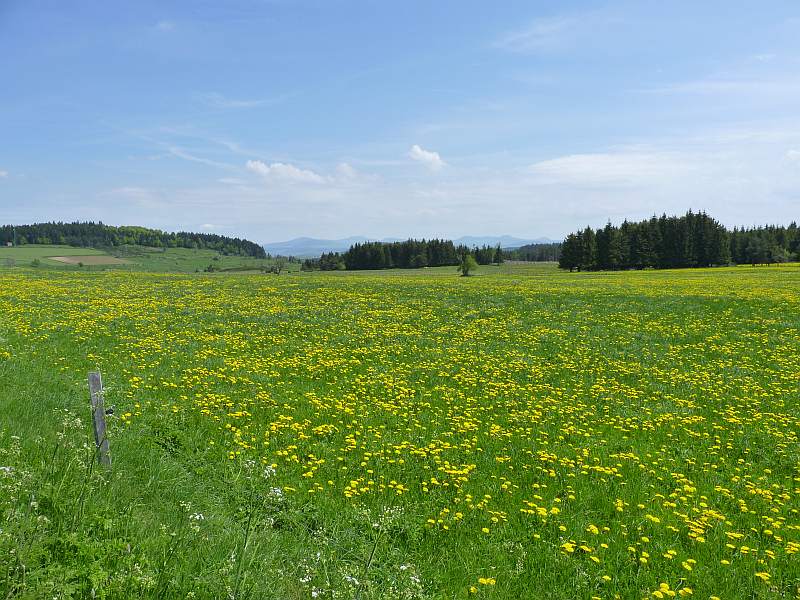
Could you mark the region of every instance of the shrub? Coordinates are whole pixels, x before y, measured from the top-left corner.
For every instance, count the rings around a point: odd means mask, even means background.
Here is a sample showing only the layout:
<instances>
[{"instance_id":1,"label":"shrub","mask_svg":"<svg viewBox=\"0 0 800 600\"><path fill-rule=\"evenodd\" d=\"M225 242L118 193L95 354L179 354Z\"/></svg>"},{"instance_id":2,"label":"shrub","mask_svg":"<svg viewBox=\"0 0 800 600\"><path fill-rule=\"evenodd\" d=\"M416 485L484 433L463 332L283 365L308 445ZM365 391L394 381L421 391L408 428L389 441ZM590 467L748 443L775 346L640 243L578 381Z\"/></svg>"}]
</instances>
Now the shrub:
<instances>
[{"instance_id":1,"label":"shrub","mask_svg":"<svg viewBox=\"0 0 800 600\"><path fill-rule=\"evenodd\" d=\"M462 259L458 267L458 271L465 277L470 275L470 274L479 267L474 257L470 254L466 254Z\"/></svg>"}]
</instances>

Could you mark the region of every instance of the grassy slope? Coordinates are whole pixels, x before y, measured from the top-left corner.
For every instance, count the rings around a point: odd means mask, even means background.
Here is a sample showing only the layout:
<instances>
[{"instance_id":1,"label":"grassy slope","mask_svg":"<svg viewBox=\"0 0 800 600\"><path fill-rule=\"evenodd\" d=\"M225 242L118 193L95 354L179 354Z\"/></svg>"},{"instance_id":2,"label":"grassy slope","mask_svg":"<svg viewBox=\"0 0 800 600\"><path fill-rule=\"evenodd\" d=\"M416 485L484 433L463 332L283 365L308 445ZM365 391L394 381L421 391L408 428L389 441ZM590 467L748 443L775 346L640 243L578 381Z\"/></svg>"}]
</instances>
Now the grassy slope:
<instances>
[{"instance_id":1,"label":"grassy slope","mask_svg":"<svg viewBox=\"0 0 800 600\"><path fill-rule=\"evenodd\" d=\"M104 251L91 248L77 248L68 246L54 245L25 245L17 247L0 247L0 267L5 267L8 258L16 261L18 266L29 265L34 260L38 259L41 263L50 267L64 267L65 265L56 261L48 260L47 257L52 256L73 256L106 255Z\"/></svg>"},{"instance_id":2,"label":"grassy slope","mask_svg":"<svg viewBox=\"0 0 800 600\"><path fill-rule=\"evenodd\" d=\"M0 269L7 268L6 259L15 259L17 267L27 267L35 259L40 260L42 266L53 269L94 271L119 270L176 273L191 273L204 270L210 265L231 273L254 272L274 264L274 260L232 256L224 256L212 250L194 250L181 248L163 249L128 246L116 248L109 252L97 249L52 245L27 245L14 248L0 248ZM532 275L555 270L555 263L517 263L498 266L481 266L474 275L485 275L500 272L508 274ZM130 262L130 265L96 265L80 267L49 260L48 256L107 255L112 255ZM422 269L404 270L399 269L357 272L363 275L372 273L393 276L452 276L456 267L434 267ZM284 271L291 273L299 273L299 263L288 263ZM342 271L333 275L343 276Z\"/></svg>"},{"instance_id":3,"label":"grassy slope","mask_svg":"<svg viewBox=\"0 0 800 600\"><path fill-rule=\"evenodd\" d=\"M9 511L0 527L0 557L0 590L12 597L122 597L252 597L309 598L312 590L338 589L340 598L431 597L483 597L646 597L665 580L674 587L692 585L698 598L791 598L800 582L798 562L781 551L798 525L798 402L797 391L800 270L798 266L628 273L555 273L551 267L508 265L468 280L456 277L452 269L321 274L282 278L96 274L19 271L0 274L0 395L0 463L15 469L0 476L0 506ZM110 426L115 467L109 475L93 471L82 444L87 441L85 372L98 364L105 374L109 401L119 406ZM452 504L453 493L441 487L423 495L418 480L438 475L441 455L457 465L477 464L466 491L494 496L488 508L505 512L510 524L492 524L489 512ZM371 494L346 502L341 489L369 467L412 488L405 495ZM712 518L703 544L689 541L684 523L662 504L676 488L677 512L705 518L704 505L727 516L730 528ZM579 551L568 556L559 546L569 540L611 544L598 567ZM547 523L519 516L521 498L562 510ZM442 454L389 453L359 466L366 451L380 452L407 442ZM725 550L725 530L744 532L735 545L761 549L756 556ZM784 517L781 544L763 533L765 517ZM255 450L241 449L228 425L255 435ZM269 478L246 460L263 456L279 465ZM317 477L305 479L310 454L327 459ZM451 532L425 526L445 506ZM342 430L314 433L302 422L334 424ZM620 464L621 479L591 470ZM327 487L324 494L298 493L315 481ZM585 531L591 523L612 528L598 537ZM262 445L266 425L275 425L268 448ZM345 432L363 445L348 453ZM753 573L770 572L773 581L764 585ZM450 522L456 510L467 514L462 525ZM651 556L647 568L636 560L646 549ZM686 558L698 559L691 572L680 565ZM680 554L674 561L660 556L674 547ZM627 503L622 514L613 509L616 497ZM501 490L504 477L521 489ZM777 560L764 556L763 549L778 549ZM720 566L720 557L732 558L733 567ZM742 513L736 499L756 513Z\"/></svg>"},{"instance_id":4,"label":"grassy slope","mask_svg":"<svg viewBox=\"0 0 800 600\"><path fill-rule=\"evenodd\" d=\"M273 265L273 260L234 256L224 256L213 250L196 250L181 248L162 249L128 246L116 248L109 252L90 248L78 248L63 246L26 245L14 248L0 248L0 269L6 268L7 259L13 259L18 267L29 266L33 260L39 259L43 267L65 270L119 270L186 273L202 271L210 265L225 271L239 272L258 271L263 267ZM45 257L55 256L106 255L109 254L128 261L130 265L98 265L79 267L49 260ZM286 271L299 271L298 264L288 264Z\"/></svg>"},{"instance_id":5,"label":"grassy slope","mask_svg":"<svg viewBox=\"0 0 800 600\"><path fill-rule=\"evenodd\" d=\"M212 265L222 270L257 271L263 267L273 265L273 260L234 256L224 256L213 250L195 250L179 248L162 250L137 247L122 247L114 251L115 256L134 262L138 266L131 269L158 272L168 272L189 273L197 271L203 271L207 266ZM288 270L299 270L298 264L288 265Z\"/></svg>"}]
</instances>

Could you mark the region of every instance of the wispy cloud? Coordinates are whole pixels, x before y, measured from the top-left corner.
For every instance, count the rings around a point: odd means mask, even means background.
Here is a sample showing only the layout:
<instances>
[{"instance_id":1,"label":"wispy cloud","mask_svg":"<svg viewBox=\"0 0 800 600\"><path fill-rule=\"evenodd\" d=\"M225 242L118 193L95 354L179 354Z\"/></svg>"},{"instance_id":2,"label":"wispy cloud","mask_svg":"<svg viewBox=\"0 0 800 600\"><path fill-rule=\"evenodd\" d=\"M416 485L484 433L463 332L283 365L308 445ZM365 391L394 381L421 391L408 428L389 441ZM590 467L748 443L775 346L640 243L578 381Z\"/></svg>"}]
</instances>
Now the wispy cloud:
<instances>
[{"instance_id":1,"label":"wispy cloud","mask_svg":"<svg viewBox=\"0 0 800 600\"><path fill-rule=\"evenodd\" d=\"M595 34L599 31L622 20L600 11L584 11L584 12L542 17L534 20L526 27L505 33L492 44L496 48L517 53L531 53L558 50L568 47L577 42L586 36Z\"/></svg>"},{"instance_id":2,"label":"wispy cloud","mask_svg":"<svg viewBox=\"0 0 800 600\"><path fill-rule=\"evenodd\" d=\"M724 78L712 77L690 81L680 82L641 90L647 93L670 94L719 95L756 95L760 97L773 96L793 96L800 95L800 78L794 76L789 78Z\"/></svg>"},{"instance_id":3,"label":"wispy cloud","mask_svg":"<svg viewBox=\"0 0 800 600\"><path fill-rule=\"evenodd\" d=\"M245 180L238 178L228 177L217 179L217 182L228 185L233 185L238 186L245 185Z\"/></svg>"},{"instance_id":4,"label":"wispy cloud","mask_svg":"<svg viewBox=\"0 0 800 600\"><path fill-rule=\"evenodd\" d=\"M101 195L119 200L120 199L139 209L159 209L163 207L162 199L157 191L148 188L137 186L122 186L103 193Z\"/></svg>"},{"instance_id":5,"label":"wispy cloud","mask_svg":"<svg viewBox=\"0 0 800 600\"><path fill-rule=\"evenodd\" d=\"M7 178L9 174L8 171L2 170L0 170L0 178Z\"/></svg>"},{"instance_id":6,"label":"wispy cloud","mask_svg":"<svg viewBox=\"0 0 800 600\"><path fill-rule=\"evenodd\" d=\"M190 144L195 147L202 146L204 152L219 155L219 149L212 146L222 146L232 152L233 150L228 143L199 135L191 131L183 131L179 129L167 127L160 127L150 131L144 130L118 129L123 134L156 147L163 152L156 154L150 154L139 158L150 161L160 160L166 158L175 158L216 168L231 171L241 171L240 167L224 162L200 156L195 149L187 150L184 144Z\"/></svg>"},{"instance_id":7,"label":"wispy cloud","mask_svg":"<svg viewBox=\"0 0 800 600\"><path fill-rule=\"evenodd\" d=\"M438 152L426 150L416 144L411 147L408 153L408 157L415 161L419 162L425 165L433 171L441 170L446 164L441 158Z\"/></svg>"},{"instance_id":8,"label":"wispy cloud","mask_svg":"<svg viewBox=\"0 0 800 600\"><path fill-rule=\"evenodd\" d=\"M195 130L188 130L166 128L162 128L159 132L161 134L166 134L177 139L190 139L201 145L206 145L210 147L216 146L221 147L234 154L242 156L259 158L266 160L262 154L266 154L260 150L244 146L238 142L228 139L202 133ZM152 138L139 135L141 139L152 141L163 147L169 145ZM217 147L214 151L218 151Z\"/></svg>"},{"instance_id":9,"label":"wispy cloud","mask_svg":"<svg viewBox=\"0 0 800 600\"><path fill-rule=\"evenodd\" d=\"M194 162L221 169L233 170L237 168L233 165L197 156L188 152L177 146L171 146L167 149L170 155L187 161Z\"/></svg>"},{"instance_id":10,"label":"wispy cloud","mask_svg":"<svg viewBox=\"0 0 800 600\"><path fill-rule=\"evenodd\" d=\"M290 95L282 95L271 98L253 99L240 99L230 98L216 92L199 94L199 99L205 104L210 107L218 109L245 109L262 107L275 105L286 100Z\"/></svg>"},{"instance_id":11,"label":"wispy cloud","mask_svg":"<svg viewBox=\"0 0 800 600\"><path fill-rule=\"evenodd\" d=\"M157 31L168 32L174 30L175 26L173 22L166 20L158 21L154 27Z\"/></svg>"},{"instance_id":12,"label":"wispy cloud","mask_svg":"<svg viewBox=\"0 0 800 600\"><path fill-rule=\"evenodd\" d=\"M798 73L798 60L795 56L764 53L735 59L719 65L717 69L700 76L653 85L640 90L641 93L674 96L717 96L728 99L739 98L748 102L756 102L782 100L794 101L800 97L800 77ZM758 114L762 111L752 106L753 111Z\"/></svg>"}]
</instances>

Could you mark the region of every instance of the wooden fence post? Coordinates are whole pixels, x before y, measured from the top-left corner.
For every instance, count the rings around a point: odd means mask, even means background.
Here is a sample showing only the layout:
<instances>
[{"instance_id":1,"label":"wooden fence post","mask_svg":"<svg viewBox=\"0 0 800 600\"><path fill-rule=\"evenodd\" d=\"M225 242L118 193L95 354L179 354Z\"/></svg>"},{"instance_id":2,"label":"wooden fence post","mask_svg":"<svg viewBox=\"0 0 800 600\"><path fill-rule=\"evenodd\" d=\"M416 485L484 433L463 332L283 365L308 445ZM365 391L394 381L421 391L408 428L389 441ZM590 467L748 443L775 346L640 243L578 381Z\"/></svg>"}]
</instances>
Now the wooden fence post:
<instances>
[{"instance_id":1,"label":"wooden fence post","mask_svg":"<svg viewBox=\"0 0 800 600\"><path fill-rule=\"evenodd\" d=\"M88 375L88 380L90 393L94 434L96 446L98 450L98 461L105 466L111 466L111 461L109 450L109 442L107 436L105 416L105 411L101 375L99 371L91 371Z\"/></svg>"}]
</instances>

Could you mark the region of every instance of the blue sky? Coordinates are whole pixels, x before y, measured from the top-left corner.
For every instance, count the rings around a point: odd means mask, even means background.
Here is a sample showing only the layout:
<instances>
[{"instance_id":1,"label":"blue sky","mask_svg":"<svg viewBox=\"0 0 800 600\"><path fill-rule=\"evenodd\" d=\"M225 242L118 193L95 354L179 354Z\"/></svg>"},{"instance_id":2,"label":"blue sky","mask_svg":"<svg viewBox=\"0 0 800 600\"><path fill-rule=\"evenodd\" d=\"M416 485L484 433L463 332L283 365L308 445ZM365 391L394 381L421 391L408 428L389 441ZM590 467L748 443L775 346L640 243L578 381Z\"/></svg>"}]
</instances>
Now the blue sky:
<instances>
[{"instance_id":1,"label":"blue sky","mask_svg":"<svg viewBox=\"0 0 800 600\"><path fill-rule=\"evenodd\" d=\"M87 220L224 233L267 242L295 237L516 235L557 237L586 225L703 208L729 225L791 221L800 213L800 11L798 2L538 2L267 0L159 2L0 0L0 222Z\"/></svg>"}]
</instances>

